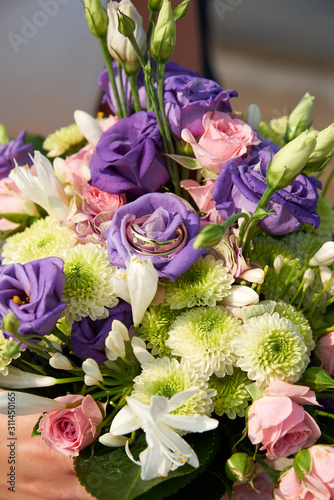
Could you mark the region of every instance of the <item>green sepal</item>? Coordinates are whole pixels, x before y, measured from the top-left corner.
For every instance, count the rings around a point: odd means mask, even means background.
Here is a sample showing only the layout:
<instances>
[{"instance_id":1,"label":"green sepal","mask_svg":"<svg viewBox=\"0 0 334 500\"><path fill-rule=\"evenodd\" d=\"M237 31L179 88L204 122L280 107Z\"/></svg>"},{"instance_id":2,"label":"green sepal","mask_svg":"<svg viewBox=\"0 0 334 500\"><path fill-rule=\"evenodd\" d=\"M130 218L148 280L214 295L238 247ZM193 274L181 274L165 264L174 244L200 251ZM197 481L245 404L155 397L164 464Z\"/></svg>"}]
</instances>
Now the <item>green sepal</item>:
<instances>
[{"instance_id":1,"label":"green sepal","mask_svg":"<svg viewBox=\"0 0 334 500\"><path fill-rule=\"evenodd\" d=\"M17 224L20 225L24 224L26 226L28 225L31 218L31 216L27 214L13 213L0 213L0 217L9 220L9 221Z\"/></svg>"},{"instance_id":2,"label":"green sepal","mask_svg":"<svg viewBox=\"0 0 334 500\"><path fill-rule=\"evenodd\" d=\"M251 396L253 401L255 401L261 399L263 396L264 388L262 387L257 387L255 383L251 383L253 384L250 384L245 387L247 391L250 395Z\"/></svg>"},{"instance_id":3,"label":"green sepal","mask_svg":"<svg viewBox=\"0 0 334 500\"><path fill-rule=\"evenodd\" d=\"M197 170L202 169L202 167L198 161L197 159L186 156L177 155L173 154L167 154L165 155L169 157L184 167L191 170Z\"/></svg>"},{"instance_id":4,"label":"green sepal","mask_svg":"<svg viewBox=\"0 0 334 500\"><path fill-rule=\"evenodd\" d=\"M299 480L303 482L305 481L305 477L304 474L308 474L311 470L312 464L311 454L309 450L307 449L303 449L298 452L294 460L293 467Z\"/></svg>"},{"instance_id":5,"label":"green sepal","mask_svg":"<svg viewBox=\"0 0 334 500\"><path fill-rule=\"evenodd\" d=\"M329 389L334 389L334 380L326 371L319 367L314 366L307 369L304 373L302 377L298 382L298 385L303 385L308 387L316 392L321 392L325 391Z\"/></svg>"},{"instance_id":6,"label":"green sepal","mask_svg":"<svg viewBox=\"0 0 334 500\"><path fill-rule=\"evenodd\" d=\"M42 433L38 432L39 425L41 420L43 416L44 415L41 415L35 425L32 431L31 436L32 437L36 436L40 436L41 434Z\"/></svg>"}]
</instances>

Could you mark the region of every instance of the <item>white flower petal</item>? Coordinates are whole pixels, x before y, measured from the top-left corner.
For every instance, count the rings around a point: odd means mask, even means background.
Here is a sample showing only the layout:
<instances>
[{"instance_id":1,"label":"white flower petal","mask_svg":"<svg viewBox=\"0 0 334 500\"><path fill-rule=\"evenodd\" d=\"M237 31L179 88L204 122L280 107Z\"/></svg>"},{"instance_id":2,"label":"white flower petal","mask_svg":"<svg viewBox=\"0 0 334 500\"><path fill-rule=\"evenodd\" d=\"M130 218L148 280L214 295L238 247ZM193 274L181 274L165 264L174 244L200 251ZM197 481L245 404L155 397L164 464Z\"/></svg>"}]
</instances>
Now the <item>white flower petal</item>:
<instances>
[{"instance_id":1,"label":"white flower petal","mask_svg":"<svg viewBox=\"0 0 334 500\"><path fill-rule=\"evenodd\" d=\"M116 436L128 434L136 430L141 426L136 415L132 410L129 405L126 405L117 413L112 422L110 429L110 433Z\"/></svg>"},{"instance_id":2,"label":"white flower petal","mask_svg":"<svg viewBox=\"0 0 334 500\"><path fill-rule=\"evenodd\" d=\"M125 445L129 440L129 439L123 436L116 436L110 433L107 433L99 437L99 442L106 446L111 447L120 447L125 446Z\"/></svg>"},{"instance_id":3,"label":"white flower petal","mask_svg":"<svg viewBox=\"0 0 334 500\"><path fill-rule=\"evenodd\" d=\"M97 122L91 115L84 111L76 110L74 113L74 119L80 130L88 142L95 146L96 146L103 132L102 128L100 126Z\"/></svg>"},{"instance_id":4,"label":"white flower petal","mask_svg":"<svg viewBox=\"0 0 334 500\"><path fill-rule=\"evenodd\" d=\"M8 412L8 407L9 403L15 406L15 415L28 415L37 413L48 412L59 410L66 408L66 403L56 401L52 399L24 393L11 391L4 392L0 392L0 413L7 414Z\"/></svg>"},{"instance_id":5,"label":"white flower petal","mask_svg":"<svg viewBox=\"0 0 334 500\"><path fill-rule=\"evenodd\" d=\"M239 285L232 285L231 290L229 295L223 299L221 303L225 306L238 307L242 307L248 305L257 304L259 301L259 297L256 291L247 286Z\"/></svg>"},{"instance_id":6,"label":"white flower petal","mask_svg":"<svg viewBox=\"0 0 334 500\"><path fill-rule=\"evenodd\" d=\"M36 374L25 372L13 366L8 366L8 375L4 376L0 376L0 387L5 388L18 389L38 387L47 387L52 386L56 384L56 380L54 377L44 376Z\"/></svg>"}]
</instances>

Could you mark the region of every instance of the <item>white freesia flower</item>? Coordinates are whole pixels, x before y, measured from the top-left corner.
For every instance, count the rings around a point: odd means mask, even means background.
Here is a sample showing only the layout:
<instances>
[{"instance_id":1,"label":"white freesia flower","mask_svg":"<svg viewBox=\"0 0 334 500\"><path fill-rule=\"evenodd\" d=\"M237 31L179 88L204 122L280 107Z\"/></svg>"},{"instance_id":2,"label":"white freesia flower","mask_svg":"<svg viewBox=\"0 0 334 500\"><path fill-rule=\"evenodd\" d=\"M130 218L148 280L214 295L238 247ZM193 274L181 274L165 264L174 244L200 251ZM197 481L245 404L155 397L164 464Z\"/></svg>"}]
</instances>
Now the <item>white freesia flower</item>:
<instances>
[{"instance_id":1,"label":"white freesia flower","mask_svg":"<svg viewBox=\"0 0 334 500\"><path fill-rule=\"evenodd\" d=\"M0 413L7 414L8 412L9 404L15 406L15 415L28 415L37 413L48 412L59 410L66 408L66 403L61 402L48 398L38 396L30 394L12 391L7 391L3 392L0 392Z\"/></svg>"},{"instance_id":2,"label":"white freesia flower","mask_svg":"<svg viewBox=\"0 0 334 500\"><path fill-rule=\"evenodd\" d=\"M133 337L131 343L133 350L135 356L141 365L147 364L156 362L155 361L155 359L149 351L148 353L144 340L138 337Z\"/></svg>"},{"instance_id":3,"label":"white freesia flower","mask_svg":"<svg viewBox=\"0 0 334 500\"><path fill-rule=\"evenodd\" d=\"M197 468L199 463L196 453L180 436L174 429L192 432L202 432L214 429L218 426L218 421L202 415L177 415L171 413L185 403L189 397L193 396L199 389L195 387L178 393L170 399L163 396L152 396L150 405L144 404L131 397L127 398L127 405L116 415L111 425L110 433L115 436L127 434L141 427L145 433L148 446L139 456L139 461L135 461L129 449L128 443L126 443L126 451L130 459L142 467L141 480L149 480L158 476L166 477L170 470L174 470L187 463Z\"/></svg>"},{"instance_id":4,"label":"white freesia flower","mask_svg":"<svg viewBox=\"0 0 334 500\"><path fill-rule=\"evenodd\" d=\"M101 127L96 120L91 115L84 111L76 110L74 113L74 119L80 130L88 142L94 146L96 146L103 132Z\"/></svg>"},{"instance_id":5,"label":"white freesia flower","mask_svg":"<svg viewBox=\"0 0 334 500\"><path fill-rule=\"evenodd\" d=\"M74 369L69 359L59 352L55 352L57 353L53 353L49 361L50 366L54 368L55 369L66 370L70 370Z\"/></svg>"},{"instance_id":6,"label":"white freesia flower","mask_svg":"<svg viewBox=\"0 0 334 500\"><path fill-rule=\"evenodd\" d=\"M249 269L240 274L239 277L240 278L252 283L262 284L264 280L265 274L263 270L264 269L257 268L253 268L255 269Z\"/></svg>"},{"instance_id":7,"label":"white freesia flower","mask_svg":"<svg viewBox=\"0 0 334 500\"><path fill-rule=\"evenodd\" d=\"M14 366L8 366L8 375L0 377L0 387L3 388L19 389L38 387L47 387L55 385L57 381L54 377L44 376L27 372L22 371Z\"/></svg>"},{"instance_id":8,"label":"white freesia flower","mask_svg":"<svg viewBox=\"0 0 334 500\"><path fill-rule=\"evenodd\" d=\"M229 295L222 300L221 304L225 306L238 307L243 307L247 305L251 305L259 303L259 297L256 291L247 286L239 285L232 285Z\"/></svg>"},{"instance_id":9,"label":"white freesia flower","mask_svg":"<svg viewBox=\"0 0 334 500\"><path fill-rule=\"evenodd\" d=\"M103 444L104 446L113 447L120 447L125 446L129 439L123 436L115 436L110 433L105 433L105 434L99 437L99 442Z\"/></svg>"},{"instance_id":10,"label":"white freesia flower","mask_svg":"<svg viewBox=\"0 0 334 500\"><path fill-rule=\"evenodd\" d=\"M319 269L320 273L320 277L323 285L325 287L330 279L331 279L332 273L332 272L329 268L325 266L326 267L320 267ZM327 291L330 295L334 295L334 280L333 280L327 289Z\"/></svg>"},{"instance_id":11,"label":"white freesia flower","mask_svg":"<svg viewBox=\"0 0 334 500\"><path fill-rule=\"evenodd\" d=\"M275 257L273 264L274 269L277 275L279 274L283 267L284 263L283 257L279 255Z\"/></svg>"},{"instance_id":12,"label":"white freesia flower","mask_svg":"<svg viewBox=\"0 0 334 500\"><path fill-rule=\"evenodd\" d=\"M66 220L68 213L68 198L60 181L55 175L51 164L49 160L39 152L35 151L33 162L37 172L37 177L33 175L28 167L24 166L18 166L10 172L9 176L15 183L21 191L22 196L36 203L46 210L48 214L59 220Z\"/></svg>"},{"instance_id":13,"label":"white freesia flower","mask_svg":"<svg viewBox=\"0 0 334 500\"><path fill-rule=\"evenodd\" d=\"M98 384L98 383L103 381L103 378L101 372L97 363L94 359L90 358L87 358L82 364L82 370L83 370L85 374L84 381L87 386L99 385Z\"/></svg>"},{"instance_id":14,"label":"white freesia flower","mask_svg":"<svg viewBox=\"0 0 334 500\"><path fill-rule=\"evenodd\" d=\"M134 21L136 26L133 34L143 56L146 52L147 47L146 34L143 28L142 17L136 8L130 0L121 0L120 2L110 1L107 7L107 11L109 19L107 40L109 52L114 59L124 61L126 70L129 72L135 72L139 66L139 63L137 55L129 39L119 32L118 27L118 11L129 17Z\"/></svg>"},{"instance_id":15,"label":"white freesia flower","mask_svg":"<svg viewBox=\"0 0 334 500\"><path fill-rule=\"evenodd\" d=\"M334 259L334 242L332 241L326 241L310 260L309 263L312 266L322 266L322 267L331 265L333 263Z\"/></svg>"},{"instance_id":16,"label":"white freesia flower","mask_svg":"<svg viewBox=\"0 0 334 500\"><path fill-rule=\"evenodd\" d=\"M303 277L305 280L305 282L303 286L303 290L305 290L313 283L315 276L315 274L313 270L309 268L309 269L306 270ZM321 269L320 272L321 274ZM328 269L327 267L326 269Z\"/></svg>"}]
</instances>

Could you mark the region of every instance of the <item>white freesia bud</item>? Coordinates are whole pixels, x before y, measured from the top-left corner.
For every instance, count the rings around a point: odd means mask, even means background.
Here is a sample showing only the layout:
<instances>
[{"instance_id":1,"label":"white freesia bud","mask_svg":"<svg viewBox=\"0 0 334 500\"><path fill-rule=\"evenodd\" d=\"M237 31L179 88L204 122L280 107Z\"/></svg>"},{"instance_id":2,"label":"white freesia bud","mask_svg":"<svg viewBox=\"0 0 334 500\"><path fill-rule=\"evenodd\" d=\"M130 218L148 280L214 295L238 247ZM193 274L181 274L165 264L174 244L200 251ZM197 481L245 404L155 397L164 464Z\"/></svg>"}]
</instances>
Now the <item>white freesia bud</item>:
<instances>
[{"instance_id":1,"label":"white freesia bud","mask_svg":"<svg viewBox=\"0 0 334 500\"><path fill-rule=\"evenodd\" d=\"M315 275L313 270L309 268L309 269L306 270L303 277L305 280L305 282L303 286L303 291L304 291L313 283Z\"/></svg>"},{"instance_id":2,"label":"white freesia bud","mask_svg":"<svg viewBox=\"0 0 334 500\"><path fill-rule=\"evenodd\" d=\"M53 354L52 355L49 361L50 366L54 368L55 369L67 370L71 370L74 368L73 367L69 359L59 352Z\"/></svg>"},{"instance_id":3,"label":"white freesia bud","mask_svg":"<svg viewBox=\"0 0 334 500\"><path fill-rule=\"evenodd\" d=\"M253 283L262 284L264 280L265 274L263 270L264 269L257 268L253 268L255 269L249 269L240 274L239 277L240 278L249 282Z\"/></svg>"},{"instance_id":4,"label":"white freesia bud","mask_svg":"<svg viewBox=\"0 0 334 500\"><path fill-rule=\"evenodd\" d=\"M15 183L20 190L23 197L27 198L40 206L46 210L48 214L59 220L66 220L68 213L68 198L60 181L55 175L50 161L38 151L35 151L33 162L37 172L37 176L31 174L30 169L25 166L18 166L10 172L9 176Z\"/></svg>"},{"instance_id":5,"label":"white freesia bud","mask_svg":"<svg viewBox=\"0 0 334 500\"><path fill-rule=\"evenodd\" d=\"M82 370L83 370L85 374L84 381L87 386L91 386L99 384L97 383L103 381L103 378L98 365L96 361L91 358L87 358L82 364Z\"/></svg>"},{"instance_id":6,"label":"white freesia bud","mask_svg":"<svg viewBox=\"0 0 334 500\"><path fill-rule=\"evenodd\" d=\"M19 389L41 387L47 387L51 386L56 385L57 381L54 377L44 376L37 374L30 373L22 371L14 366L8 366L8 375L4 376L0 376L0 387L3 388Z\"/></svg>"},{"instance_id":7,"label":"white freesia bud","mask_svg":"<svg viewBox=\"0 0 334 500\"><path fill-rule=\"evenodd\" d=\"M261 113L259 107L255 104L250 104L246 112L245 118L245 122L254 130L258 130L261 119Z\"/></svg>"},{"instance_id":8,"label":"white freesia bud","mask_svg":"<svg viewBox=\"0 0 334 500\"><path fill-rule=\"evenodd\" d=\"M273 264L274 269L277 275L279 274L282 269L284 265L284 260L282 256L279 255L275 257Z\"/></svg>"},{"instance_id":9,"label":"white freesia bud","mask_svg":"<svg viewBox=\"0 0 334 500\"><path fill-rule=\"evenodd\" d=\"M115 436L111 433L107 433L99 437L99 442L103 444L104 446L113 447L123 447L128 441L130 439L123 436Z\"/></svg>"},{"instance_id":10,"label":"white freesia bud","mask_svg":"<svg viewBox=\"0 0 334 500\"><path fill-rule=\"evenodd\" d=\"M0 392L0 413L8 414L9 404L15 408L15 415L28 415L37 413L48 412L59 410L66 408L66 403L56 401L52 399L25 393L12 391Z\"/></svg>"},{"instance_id":11,"label":"white freesia bud","mask_svg":"<svg viewBox=\"0 0 334 500\"><path fill-rule=\"evenodd\" d=\"M309 132L305 131L286 145L276 153L271 164L268 167L266 179L268 186L277 190L281 190L287 186L301 173L316 145L316 131Z\"/></svg>"},{"instance_id":12,"label":"white freesia bud","mask_svg":"<svg viewBox=\"0 0 334 500\"><path fill-rule=\"evenodd\" d=\"M141 365L153 363L155 362L155 358L148 352L144 340L138 337L133 337L131 343L134 353L135 356Z\"/></svg>"},{"instance_id":13,"label":"white freesia bud","mask_svg":"<svg viewBox=\"0 0 334 500\"><path fill-rule=\"evenodd\" d=\"M330 241L329 241L325 243L321 246L321 247L310 260L309 263L312 266L322 266L322 267L331 265L333 263L334 259L334 242Z\"/></svg>"},{"instance_id":14,"label":"white freesia bud","mask_svg":"<svg viewBox=\"0 0 334 500\"><path fill-rule=\"evenodd\" d=\"M88 142L94 146L96 146L103 132L101 127L96 120L91 115L84 111L76 110L74 113L74 119L80 130Z\"/></svg>"},{"instance_id":15,"label":"white freesia bud","mask_svg":"<svg viewBox=\"0 0 334 500\"><path fill-rule=\"evenodd\" d=\"M223 298L225 299L220 303L225 306L238 307L243 307L249 305L257 304L259 301L259 297L256 291L247 286L239 285L232 285L229 296Z\"/></svg>"},{"instance_id":16,"label":"white freesia bud","mask_svg":"<svg viewBox=\"0 0 334 500\"><path fill-rule=\"evenodd\" d=\"M111 324L112 331L118 332L122 337L124 341L128 341L129 339L129 332L127 328L121 321L117 320L113 320L112 325Z\"/></svg>"},{"instance_id":17,"label":"white freesia bud","mask_svg":"<svg viewBox=\"0 0 334 500\"><path fill-rule=\"evenodd\" d=\"M158 274L153 265L152 260L148 258L142 259L134 255L131 259L130 263L127 263L127 280L130 298L130 302L132 307L133 322L136 327L140 323L148 307L151 303L156 293L158 285Z\"/></svg>"},{"instance_id":18,"label":"white freesia bud","mask_svg":"<svg viewBox=\"0 0 334 500\"><path fill-rule=\"evenodd\" d=\"M142 17L136 8L130 0L121 0L120 2L110 1L107 7L107 11L109 19L107 40L109 52L113 58L119 61L123 59L126 71L130 73L136 72L139 66L139 63L137 55L131 43L127 37L120 33L118 27L119 23L118 14L118 10L131 19L135 22L135 28L133 34L143 56L146 52L147 48L146 34L143 28Z\"/></svg>"},{"instance_id":19,"label":"white freesia bud","mask_svg":"<svg viewBox=\"0 0 334 500\"><path fill-rule=\"evenodd\" d=\"M332 272L329 268L325 266L326 267L321 267L319 268L321 280L324 287L325 287L331 278L332 276ZM334 295L334 283L333 280L327 289L327 291L330 295Z\"/></svg>"},{"instance_id":20,"label":"white freesia bud","mask_svg":"<svg viewBox=\"0 0 334 500\"><path fill-rule=\"evenodd\" d=\"M118 357L125 358L125 349L124 340L122 336L119 332L115 331L110 331L105 341L105 350L107 358L112 361L116 360Z\"/></svg>"}]
</instances>

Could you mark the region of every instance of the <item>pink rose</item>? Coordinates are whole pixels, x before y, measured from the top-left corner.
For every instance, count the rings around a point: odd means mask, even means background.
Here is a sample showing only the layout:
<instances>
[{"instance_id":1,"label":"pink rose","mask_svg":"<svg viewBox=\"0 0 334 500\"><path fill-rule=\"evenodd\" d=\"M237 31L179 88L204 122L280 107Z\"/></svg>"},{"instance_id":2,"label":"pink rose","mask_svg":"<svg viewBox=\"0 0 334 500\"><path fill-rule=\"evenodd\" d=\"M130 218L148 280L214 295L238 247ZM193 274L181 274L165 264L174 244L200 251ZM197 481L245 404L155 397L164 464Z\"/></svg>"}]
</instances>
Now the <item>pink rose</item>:
<instances>
[{"instance_id":1,"label":"pink rose","mask_svg":"<svg viewBox=\"0 0 334 500\"><path fill-rule=\"evenodd\" d=\"M259 472L260 473L256 474L253 480L254 490L250 484L240 483L235 483L233 487L233 492L231 500L272 500L272 493L274 485L269 474L262 469L262 467L257 464L256 466ZM228 500L228 495L226 493L220 500Z\"/></svg>"},{"instance_id":2,"label":"pink rose","mask_svg":"<svg viewBox=\"0 0 334 500\"><path fill-rule=\"evenodd\" d=\"M293 468L292 468L281 477L278 486L275 488L274 495L275 500L330 500L334 499L334 448L328 446L316 445L309 449L311 456L311 472L305 475L305 482L301 482L298 478Z\"/></svg>"},{"instance_id":3,"label":"pink rose","mask_svg":"<svg viewBox=\"0 0 334 500\"><path fill-rule=\"evenodd\" d=\"M0 196L1 202L0 213L10 213L27 214L31 216L39 216L39 213L34 203L21 196L20 190L16 185L14 181L7 177L0 180ZM11 222L4 218L0 218L0 231L7 232L19 226L15 223Z\"/></svg>"},{"instance_id":4,"label":"pink rose","mask_svg":"<svg viewBox=\"0 0 334 500\"><path fill-rule=\"evenodd\" d=\"M126 203L126 198L125 194L112 194L108 193L86 183L83 187L83 197L92 211L95 212L95 215L105 212L115 212L118 208Z\"/></svg>"},{"instance_id":5,"label":"pink rose","mask_svg":"<svg viewBox=\"0 0 334 500\"><path fill-rule=\"evenodd\" d=\"M66 455L78 456L80 451L95 441L100 432L96 428L103 420L103 415L98 405L90 395L84 397L80 395L69 395L56 398L56 400L70 404L81 400L81 404L73 408L68 408L44 414L40 421L38 430L41 434L43 442L48 446Z\"/></svg>"},{"instance_id":6,"label":"pink rose","mask_svg":"<svg viewBox=\"0 0 334 500\"><path fill-rule=\"evenodd\" d=\"M207 214L207 215L201 218L201 228L210 223L221 224L223 220L219 213L215 208L215 203L212 199L212 195L214 184L214 179L206 179L205 185L201 185L194 180L189 179L183 180L180 184L182 188L189 192L191 196L195 202L200 212Z\"/></svg>"},{"instance_id":7,"label":"pink rose","mask_svg":"<svg viewBox=\"0 0 334 500\"><path fill-rule=\"evenodd\" d=\"M332 376L334 376L334 331L331 331L324 336L318 341L317 346L315 352L322 362L322 367L326 372Z\"/></svg>"},{"instance_id":8,"label":"pink rose","mask_svg":"<svg viewBox=\"0 0 334 500\"><path fill-rule=\"evenodd\" d=\"M250 126L240 119L232 118L229 114L217 111L204 114L203 121L204 133L197 143L193 135L188 129L184 129L181 135L183 140L191 144L195 155L200 164L203 168L207 168L217 173L221 171L227 160L234 158L239 157L248 152L249 146L260 144L260 140Z\"/></svg>"},{"instance_id":9,"label":"pink rose","mask_svg":"<svg viewBox=\"0 0 334 500\"><path fill-rule=\"evenodd\" d=\"M303 402L310 404L307 392L307 388L300 386L302 389L306 389L306 393L301 395L293 393L292 398L285 395L266 395L253 403L249 410L248 429L248 436L252 444L262 443L262 450L267 450L267 458L272 459L286 457L302 449L313 445L321 435L320 429L312 417L298 404L291 399L295 398L302 398ZM282 382L286 386L291 386L291 392L295 391L296 386ZM279 381L275 381L270 387L274 385L274 394ZM278 388L282 388L281 383Z\"/></svg>"}]
</instances>

